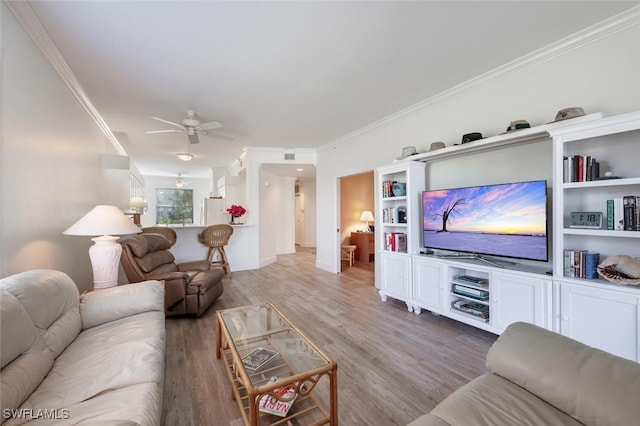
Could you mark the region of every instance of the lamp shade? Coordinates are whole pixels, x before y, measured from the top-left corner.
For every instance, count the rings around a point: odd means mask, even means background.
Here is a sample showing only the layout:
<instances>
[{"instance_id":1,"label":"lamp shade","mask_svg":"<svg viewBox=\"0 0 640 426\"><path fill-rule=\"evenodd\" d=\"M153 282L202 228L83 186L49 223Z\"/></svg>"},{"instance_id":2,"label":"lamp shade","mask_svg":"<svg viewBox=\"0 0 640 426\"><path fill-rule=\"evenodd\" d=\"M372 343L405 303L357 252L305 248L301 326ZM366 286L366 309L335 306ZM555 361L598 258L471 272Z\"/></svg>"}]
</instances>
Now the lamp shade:
<instances>
[{"instance_id":1,"label":"lamp shade","mask_svg":"<svg viewBox=\"0 0 640 426\"><path fill-rule=\"evenodd\" d=\"M373 215L371 211L363 211L360 217L360 221L367 221L365 222L373 221L375 220Z\"/></svg>"},{"instance_id":2,"label":"lamp shade","mask_svg":"<svg viewBox=\"0 0 640 426\"><path fill-rule=\"evenodd\" d=\"M101 235L120 235L135 234L140 232L139 228L133 224L131 220L117 207L109 205L98 205L86 214L62 233L68 235L100 236Z\"/></svg>"},{"instance_id":3,"label":"lamp shade","mask_svg":"<svg viewBox=\"0 0 640 426\"><path fill-rule=\"evenodd\" d=\"M132 197L130 200L129 207L136 210L140 210L144 209L145 205L145 201L143 197L137 196L136 197Z\"/></svg>"}]
</instances>

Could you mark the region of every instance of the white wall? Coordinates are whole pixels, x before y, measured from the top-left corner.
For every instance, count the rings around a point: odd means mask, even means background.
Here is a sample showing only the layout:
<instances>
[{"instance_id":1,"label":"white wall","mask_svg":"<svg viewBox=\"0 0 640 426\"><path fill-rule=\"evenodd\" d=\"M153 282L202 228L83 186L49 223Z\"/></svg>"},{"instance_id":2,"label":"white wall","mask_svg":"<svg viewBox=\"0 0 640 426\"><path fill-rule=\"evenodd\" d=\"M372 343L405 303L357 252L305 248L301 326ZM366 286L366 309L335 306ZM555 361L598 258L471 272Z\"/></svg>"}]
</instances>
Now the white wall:
<instances>
[{"instance_id":1,"label":"white wall","mask_svg":"<svg viewBox=\"0 0 640 426\"><path fill-rule=\"evenodd\" d=\"M315 179L307 179L299 179L299 194L301 207L304 211L301 213L303 217L303 228L301 234L294 237L299 239L298 243L303 247L316 247L316 224L317 218L316 195L316 184Z\"/></svg>"},{"instance_id":2,"label":"white wall","mask_svg":"<svg viewBox=\"0 0 640 426\"><path fill-rule=\"evenodd\" d=\"M295 177L278 176L273 179L274 183L274 202L271 208L274 210L275 226L277 230L275 235L276 239L275 251L277 255L295 253Z\"/></svg>"},{"instance_id":3,"label":"white wall","mask_svg":"<svg viewBox=\"0 0 640 426\"><path fill-rule=\"evenodd\" d=\"M82 290L93 286L88 249L92 243L89 237L63 236L63 231L96 205L106 202L105 174L99 163L101 154L114 153L104 134L74 96L58 74L25 32L6 5L1 4L2 76L2 136L0 224L2 237L0 243L0 276L5 276L35 268L51 268L67 272Z\"/></svg>"},{"instance_id":4,"label":"white wall","mask_svg":"<svg viewBox=\"0 0 640 426\"><path fill-rule=\"evenodd\" d=\"M512 64L424 103L385 122L353 134L336 144L324 147L318 151L317 184L317 204L325 207L317 220L317 266L338 273L337 208L337 181L339 177L369 170L390 163L400 155L403 146L416 146L419 152L427 151L432 141L445 141L447 145L458 143L465 132L480 131L485 137L502 133L512 120L525 119L534 126L554 120L557 111L565 107L580 106L588 113L601 111L610 116L640 109L640 56L637 52L640 44L640 18L636 17L628 26L618 26L619 31L608 34L582 35L576 38L580 43L559 43L554 46L554 53L545 56L541 51L519 63ZM550 151L543 146L536 150L525 150L526 155L506 156L495 151L476 158L483 160L469 165L469 159L454 161L430 168L427 186L452 186L473 180L491 182L507 179L515 180L536 174L550 174Z\"/></svg>"}]
</instances>

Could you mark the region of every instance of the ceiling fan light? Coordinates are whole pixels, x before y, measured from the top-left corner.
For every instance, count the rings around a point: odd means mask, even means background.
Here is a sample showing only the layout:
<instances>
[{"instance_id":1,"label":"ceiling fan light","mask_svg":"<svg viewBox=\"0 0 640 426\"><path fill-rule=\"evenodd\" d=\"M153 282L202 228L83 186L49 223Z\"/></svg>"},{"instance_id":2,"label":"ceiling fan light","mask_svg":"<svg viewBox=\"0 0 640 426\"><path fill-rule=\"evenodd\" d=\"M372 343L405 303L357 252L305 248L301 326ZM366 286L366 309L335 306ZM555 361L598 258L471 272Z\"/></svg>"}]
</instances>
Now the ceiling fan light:
<instances>
[{"instance_id":1,"label":"ceiling fan light","mask_svg":"<svg viewBox=\"0 0 640 426\"><path fill-rule=\"evenodd\" d=\"M183 188L184 186L184 182L182 178L178 178L177 180L176 178L176 187L179 188Z\"/></svg>"},{"instance_id":2,"label":"ceiling fan light","mask_svg":"<svg viewBox=\"0 0 640 426\"><path fill-rule=\"evenodd\" d=\"M177 154L176 154L179 159L186 162L186 161L190 161L193 157L194 156L188 153L179 153Z\"/></svg>"}]
</instances>

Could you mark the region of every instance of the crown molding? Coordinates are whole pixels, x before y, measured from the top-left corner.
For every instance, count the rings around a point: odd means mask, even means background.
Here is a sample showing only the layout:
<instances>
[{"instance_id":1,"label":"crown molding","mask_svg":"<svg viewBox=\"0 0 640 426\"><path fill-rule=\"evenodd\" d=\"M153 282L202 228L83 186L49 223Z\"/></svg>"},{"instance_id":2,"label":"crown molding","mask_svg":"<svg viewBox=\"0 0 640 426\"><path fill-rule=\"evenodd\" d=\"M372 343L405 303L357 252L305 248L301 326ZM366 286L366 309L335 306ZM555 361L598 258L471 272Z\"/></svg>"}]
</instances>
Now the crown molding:
<instances>
[{"instance_id":1,"label":"crown molding","mask_svg":"<svg viewBox=\"0 0 640 426\"><path fill-rule=\"evenodd\" d=\"M563 55L599 40L610 36L633 26L640 24L640 6L636 6L613 16L551 44L532 52L517 59L448 89L424 100L347 134L318 148L325 149L334 147L356 136L430 105L444 100L459 93L484 84L490 81L498 80L536 66L554 58Z\"/></svg>"},{"instance_id":2,"label":"crown molding","mask_svg":"<svg viewBox=\"0 0 640 426\"><path fill-rule=\"evenodd\" d=\"M126 151L119 142L107 124L96 109L66 62L56 47L34 12L28 1L13 1L3 0L12 13L57 72L70 90L105 135L107 139L113 146L120 155L127 155Z\"/></svg>"}]
</instances>

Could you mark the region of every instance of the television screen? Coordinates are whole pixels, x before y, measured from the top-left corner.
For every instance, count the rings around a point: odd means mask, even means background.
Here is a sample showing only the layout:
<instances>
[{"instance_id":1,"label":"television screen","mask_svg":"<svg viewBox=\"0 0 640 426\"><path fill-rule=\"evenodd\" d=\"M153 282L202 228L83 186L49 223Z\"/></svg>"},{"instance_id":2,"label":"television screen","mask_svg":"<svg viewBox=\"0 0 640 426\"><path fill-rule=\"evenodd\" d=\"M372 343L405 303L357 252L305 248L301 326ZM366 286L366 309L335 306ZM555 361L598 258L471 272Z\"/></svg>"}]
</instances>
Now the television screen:
<instances>
[{"instance_id":1,"label":"television screen","mask_svg":"<svg viewBox=\"0 0 640 426\"><path fill-rule=\"evenodd\" d=\"M439 249L483 255L492 255L548 262L546 180L534 181L426 191L422 192L423 217L423 244L425 248Z\"/></svg>"}]
</instances>

